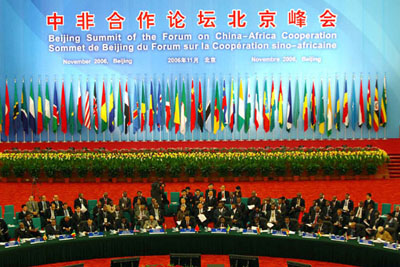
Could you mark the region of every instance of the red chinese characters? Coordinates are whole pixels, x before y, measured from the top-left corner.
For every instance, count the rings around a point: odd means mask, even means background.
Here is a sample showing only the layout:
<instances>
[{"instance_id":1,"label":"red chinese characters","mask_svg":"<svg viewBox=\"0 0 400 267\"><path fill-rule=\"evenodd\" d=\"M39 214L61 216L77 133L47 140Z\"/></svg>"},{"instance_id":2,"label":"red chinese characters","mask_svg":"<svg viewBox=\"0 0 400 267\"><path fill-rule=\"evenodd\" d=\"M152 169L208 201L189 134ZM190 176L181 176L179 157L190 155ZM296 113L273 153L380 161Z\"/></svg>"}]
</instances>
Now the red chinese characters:
<instances>
[{"instance_id":1,"label":"red chinese characters","mask_svg":"<svg viewBox=\"0 0 400 267\"><path fill-rule=\"evenodd\" d=\"M242 12L240 9L236 9L232 10L232 13L228 14L228 19L230 19L230 21L228 21L228 26L230 26L235 29L236 28L245 28L248 22L244 21L245 16L246 18L246 13Z\"/></svg>"},{"instance_id":2,"label":"red chinese characters","mask_svg":"<svg viewBox=\"0 0 400 267\"><path fill-rule=\"evenodd\" d=\"M82 11L81 14L77 14L76 17L76 27L80 27L82 31L89 31L91 27L95 27L95 25L94 21L95 15L93 14L91 14L87 11Z\"/></svg>"},{"instance_id":3,"label":"red chinese characters","mask_svg":"<svg viewBox=\"0 0 400 267\"><path fill-rule=\"evenodd\" d=\"M215 19L216 21L215 11L213 10L199 10L198 14L197 15L198 18L197 25L202 25L204 29L205 28L216 28Z\"/></svg>"},{"instance_id":4,"label":"red chinese characters","mask_svg":"<svg viewBox=\"0 0 400 267\"><path fill-rule=\"evenodd\" d=\"M260 23L258 27L261 28L267 28L271 27L275 28L276 26L275 21L275 17L277 14L277 12L275 11L271 11L268 9L264 10L266 11L259 11L258 14L260 18Z\"/></svg>"},{"instance_id":5,"label":"red chinese characters","mask_svg":"<svg viewBox=\"0 0 400 267\"><path fill-rule=\"evenodd\" d=\"M324 13L319 16L319 20L321 24L321 27L324 28L330 27L335 28L336 26L337 19L337 15L333 13L332 12L330 9L325 9Z\"/></svg>"},{"instance_id":6,"label":"red chinese characters","mask_svg":"<svg viewBox=\"0 0 400 267\"><path fill-rule=\"evenodd\" d=\"M148 30L152 27L156 26L155 18L155 14L153 13L149 13L146 9L145 11L141 11L136 19L139 23L139 29L142 30L144 29L144 23L145 25L146 30Z\"/></svg>"},{"instance_id":7,"label":"red chinese characters","mask_svg":"<svg viewBox=\"0 0 400 267\"><path fill-rule=\"evenodd\" d=\"M123 22L125 21L125 17L124 17L117 12L118 11L113 11L113 13L108 17L105 19L108 21L109 25L109 30L122 30L123 28Z\"/></svg>"},{"instance_id":8,"label":"red chinese characters","mask_svg":"<svg viewBox=\"0 0 400 267\"><path fill-rule=\"evenodd\" d=\"M174 13L171 9L170 11L169 9L168 14L166 17L168 20L170 29L174 28L179 29L183 29L186 27L186 23L183 21L187 18L179 11L181 10L176 10Z\"/></svg>"},{"instance_id":9,"label":"red chinese characters","mask_svg":"<svg viewBox=\"0 0 400 267\"><path fill-rule=\"evenodd\" d=\"M307 18L306 11L299 9L296 11L295 12L292 8L288 13L288 25L294 25L300 28L307 26Z\"/></svg>"},{"instance_id":10,"label":"red chinese characters","mask_svg":"<svg viewBox=\"0 0 400 267\"><path fill-rule=\"evenodd\" d=\"M53 31L57 31L58 30L58 26L63 26L64 24L64 16L62 15L58 15L57 11L52 13L54 14L46 16L46 22L47 26L53 26Z\"/></svg>"}]
</instances>

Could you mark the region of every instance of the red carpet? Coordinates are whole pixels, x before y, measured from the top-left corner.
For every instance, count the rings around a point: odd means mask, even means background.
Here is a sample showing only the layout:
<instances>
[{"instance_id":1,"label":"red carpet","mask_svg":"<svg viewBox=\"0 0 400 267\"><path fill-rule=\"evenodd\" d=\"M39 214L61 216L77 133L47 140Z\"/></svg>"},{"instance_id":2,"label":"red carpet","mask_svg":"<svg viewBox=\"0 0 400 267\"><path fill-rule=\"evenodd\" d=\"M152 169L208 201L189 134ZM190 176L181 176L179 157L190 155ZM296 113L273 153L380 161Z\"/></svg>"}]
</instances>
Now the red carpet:
<instances>
[{"instance_id":1,"label":"red carpet","mask_svg":"<svg viewBox=\"0 0 400 267\"><path fill-rule=\"evenodd\" d=\"M283 258L259 257L259 265L262 267L280 267L287 266L287 260L291 260L297 262L311 264L312 267L346 267L351 265L336 264L332 263L320 262L308 260L289 259ZM148 266L152 266L157 267L168 266L169 262L169 256L144 256L140 257L140 261L139 266L142 267ZM96 260L74 261L76 262L61 263L45 265L40 265L43 267L59 267L71 264L84 263L84 266L87 267L110 266L111 259L94 259ZM209 264L223 264L227 267L229 266L229 256L223 255L202 255L201 262L202 260L202 267L206 267L208 263Z\"/></svg>"}]
</instances>

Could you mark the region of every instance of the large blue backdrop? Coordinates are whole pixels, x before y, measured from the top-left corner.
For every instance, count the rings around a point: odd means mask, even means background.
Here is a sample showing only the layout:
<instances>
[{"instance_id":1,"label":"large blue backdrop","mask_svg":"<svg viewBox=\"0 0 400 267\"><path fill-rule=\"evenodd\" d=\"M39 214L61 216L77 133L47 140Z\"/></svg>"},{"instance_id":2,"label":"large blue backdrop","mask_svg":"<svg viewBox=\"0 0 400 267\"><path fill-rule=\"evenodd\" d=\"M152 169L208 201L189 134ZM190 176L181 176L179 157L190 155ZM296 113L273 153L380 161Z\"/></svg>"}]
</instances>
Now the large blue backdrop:
<instances>
[{"instance_id":1,"label":"large blue backdrop","mask_svg":"<svg viewBox=\"0 0 400 267\"><path fill-rule=\"evenodd\" d=\"M8 80L10 111L10 133L8 137L2 132L2 141L32 141L30 132L24 136L22 128L15 132L13 128L14 80L16 84L18 100L21 105L22 82L25 81L27 107L29 111L30 80L32 80L35 117L38 111L38 85L40 80L43 105L44 110L45 85L48 80L50 108L54 98L54 85L57 85L58 103L60 107L62 82L65 83L66 112L69 117L70 88L73 88L74 120L77 116L78 87L81 88L83 111L85 115L85 101L86 81L89 85L91 117L93 121L93 106L94 84L96 80L97 100L100 127L102 84L105 83L107 114L109 120L110 90L112 85L115 111L115 131L111 134L108 129L103 134L100 129L97 137L94 130L82 129L81 135L75 130L73 136L67 131L66 140L186 140L261 139L394 138L400 134L398 121L400 93L397 87L400 83L400 31L398 24L400 4L398 0L308 1L276 0L233 1L153 0L146 1L126 0L113 1L43 0L0 0L0 98L5 116L5 85ZM214 101L217 82L221 101L224 80L226 85L227 113L230 113L230 99L232 82L235 96L235 123L238 123L239 83L243 83L245 105L250 93L250 131L246 133L235 125L233 133L227 128L214 134ZM380 113L384 76L387 82L387 125L376 133L373 128L369 131L366 123L358 127L360 81L362 79L365 114L367 110L368 77L371 79L371 109L374 110L375 83L378 78L379 113ZM131 121L137 97L142 101L142 84L145 88L146 120L144 131L133 132L133 124L129 128L128 135L124 134L123 126L117 126L119 81L122 85L122 103L126 82L128 85ZM186 89L186 133L165 130L165 102L167 84L170 91L172 122L175 110L175 80L178 81L179 100L182 101L183 83ZM201 132L198 124L190 131L191 83L194 79L196 108L198 100L199 80L202 85L204 118L208 97L211 102L212 131ZM254 124L257 81L260 96L258 101L262 112L263 90L267 90L268 109L270 108L272 80L275 85L276 114L274 131L264 132L262 115L258 132ZM333 113L336 114L337 82L342 116L346 79L347 83L350 126L346 128L342 122L340 132L333 126L332 135L327 135L328 84L330 80ZM160 132L155 125L152 133L148 124L151 82L154 90L153 103L158 100L158 86L160 82L162 95L162 127ZM308 123L310 123L312 82L315 81L317 126L315 131L304 131L303 109L304 87L307 86ZM288 90L290 80L292 110L295 104L295 84L299 82L299 117L297 126L287 132ZM65 140L60 125L54 135L51 121L48 134L45 129L41 135L33 135L34 141ZM324 103L325 130L322 135L318 130L318 113L320 108L321 84ZM279 82L282 81L282 113L283 127L279 128ZM352 112L356 113L356 128L352 127ZM353 79L355 86L353 95Z\"/></svg>"}]
</instances>

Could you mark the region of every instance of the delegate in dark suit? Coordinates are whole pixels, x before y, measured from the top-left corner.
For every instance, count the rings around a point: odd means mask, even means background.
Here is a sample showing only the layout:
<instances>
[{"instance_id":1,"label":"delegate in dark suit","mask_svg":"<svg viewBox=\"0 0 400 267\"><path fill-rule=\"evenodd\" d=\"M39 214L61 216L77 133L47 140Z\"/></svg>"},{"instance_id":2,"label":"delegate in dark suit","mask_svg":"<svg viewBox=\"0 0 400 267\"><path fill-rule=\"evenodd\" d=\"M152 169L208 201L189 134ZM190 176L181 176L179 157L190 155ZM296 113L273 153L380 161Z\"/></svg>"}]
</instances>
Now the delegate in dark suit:
<instances>
[{"instance_id":1,"label":"delegate in dark suit","mask_svg":"<svg viewBox=\"0 0 400 267\"><path fill-rule=\"evenodd\" d=\"M194 218L190 216L191 217L186 218L185 216L185 218L181 223L180 228L186 229L190 227L191 228L195 228L196 224L196 223Z\"/></svg>"},{"instance_id":2,"label":"delegate in dark suit","mask_svg":"<svg viewBox=\"0 0 400 267\"><path fill-rule=\"evenodd\" d=\"M48 224L45 228L46 234L49 235L60 235L61 231L60 232L60 227L55 224L55 220L54 223Z\"/></svg>"}]
</instances>

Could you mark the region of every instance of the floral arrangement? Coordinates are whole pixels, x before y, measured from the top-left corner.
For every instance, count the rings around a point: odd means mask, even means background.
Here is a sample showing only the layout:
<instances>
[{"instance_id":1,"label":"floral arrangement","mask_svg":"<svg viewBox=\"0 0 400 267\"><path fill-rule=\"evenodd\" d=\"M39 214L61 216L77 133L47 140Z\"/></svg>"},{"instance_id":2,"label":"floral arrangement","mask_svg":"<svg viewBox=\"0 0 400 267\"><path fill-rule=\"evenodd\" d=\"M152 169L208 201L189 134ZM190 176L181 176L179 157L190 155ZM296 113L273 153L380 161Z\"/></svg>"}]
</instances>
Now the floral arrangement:
<instances>
[{"instance_id":1,"label":"floral arrangement","mask_svg":"<svg viewBox=\"0 0 400 267\"><path fill-rule=\"evenodd\" d=\"M291 148L286 147L272 148L215 149L211 148L197 149L168 149L146 150L130 150L108 151L102 149L93 151L85 150L77 151L73 149L65 151L43 150L25 151L13 150L0 153L0 176L7 177L13 174L17 177L22 177L26 172L32 177L37 177L43 174L49 178L60 177L69 178L75 174L81 178L87 177L90 173L96 177L102 177L106 175L111 178L122 176L131 178L136 177L146 178L150 176L167 177L179 177L185 175L189 177L200 176L207 177L213 174L220 177L232 176L236 177L243 176L284 176L290 174L298 176L303 175L313 176L319 174L330 175L336 173L340 175L350 174L357 175L362 173L369 174L375 174L378 168L387 162L389 158L386 152L378 148L372 147L341 147L307 148L303 147Z\"/></svg>"}]
</instances>

